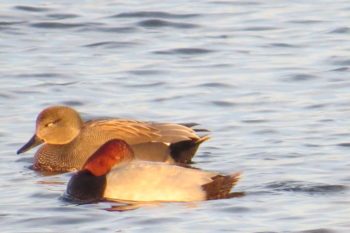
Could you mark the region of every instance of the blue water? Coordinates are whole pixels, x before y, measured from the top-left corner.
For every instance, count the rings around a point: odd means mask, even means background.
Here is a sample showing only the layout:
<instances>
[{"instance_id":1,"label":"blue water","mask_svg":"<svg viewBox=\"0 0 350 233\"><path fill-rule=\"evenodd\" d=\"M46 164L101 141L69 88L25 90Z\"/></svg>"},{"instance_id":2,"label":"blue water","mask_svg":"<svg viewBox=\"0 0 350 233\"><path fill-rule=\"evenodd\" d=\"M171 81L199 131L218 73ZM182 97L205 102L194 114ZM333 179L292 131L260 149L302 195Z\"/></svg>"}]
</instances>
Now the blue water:
<instances>
[{"instance_id":1,"label":"blue water","mask_svg":"<svg viewBox=\"0 0 350 233\"><path fill-rule=\"evenodd\" d=\"M349 76L350 56L350 6L347 1L222 1L82 1L35 1L3 0L0 5L0 141L2 146L0 153L0 218L1 232L256 232L319 233L350 232L350 161L350 81ZM86 118L117 117L164 122L198 122L202 128L210 129L212 139L202 145L195 158L195 166L227 174L241 169L245 173L234 191L245 192L245 196L231 199L192 203L168 203L143 207L128 211L105 211L117 204L106 202L78 206L61 199L70 174L46 176L29 169L35 149L20 156L14 153L33 135L36 115L45 107L57 104L69 105L77 109Z\"/></svg>"}]
</instances>

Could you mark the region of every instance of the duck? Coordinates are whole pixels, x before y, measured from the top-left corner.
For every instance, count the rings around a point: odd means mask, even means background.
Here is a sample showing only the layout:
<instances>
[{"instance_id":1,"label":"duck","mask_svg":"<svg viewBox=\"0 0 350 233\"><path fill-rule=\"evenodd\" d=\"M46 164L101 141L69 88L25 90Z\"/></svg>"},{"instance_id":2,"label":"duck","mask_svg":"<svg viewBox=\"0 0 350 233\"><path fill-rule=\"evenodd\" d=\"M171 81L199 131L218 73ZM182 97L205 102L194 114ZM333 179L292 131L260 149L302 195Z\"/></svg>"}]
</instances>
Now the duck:
<instances>
[{"instance_id":1,"label":"duck","mask_svg":"<svg viewBox=\"0 0 350 233\"><path fill-rule=\"evenodd\" d=\"M231 197L231 189L240 179L241 172L236 172L229 175L224 175L214 172L206 171L195 168L184 167L173 164L136 159L132 148L125 141L118 139L112 139L103 144L93 155L89 157L81 169L73 174L69 181L64 195L66 199L78 201L93 202L101 200L115 201L150 202L188 202L209 200L227 198Z\"/></svg>"},{"instance_id":2,"label":"duck","mask_svg":"<svg viewBox=\"0 0 350 233\"><path fill-rule=\"evenodd\" d=\"M17 154L23 153L37 146L43 144L35 153L32 167L34 170L54 172L68 172L81 169L86 161L102 144L111 139L121 139L127 142L132 148L137 158L143 160L155 161L169 163L186 164L190 163L200 144L210 138L208 135L198 136L194 130L189 126L180 124L166 123L148 122L124 119L97 119L84 121L76 110L71 107L58 105L47 107L38 114L36 121L36 129L34 134L27 143L18 150Z\"/></svg>"}]
</instances>

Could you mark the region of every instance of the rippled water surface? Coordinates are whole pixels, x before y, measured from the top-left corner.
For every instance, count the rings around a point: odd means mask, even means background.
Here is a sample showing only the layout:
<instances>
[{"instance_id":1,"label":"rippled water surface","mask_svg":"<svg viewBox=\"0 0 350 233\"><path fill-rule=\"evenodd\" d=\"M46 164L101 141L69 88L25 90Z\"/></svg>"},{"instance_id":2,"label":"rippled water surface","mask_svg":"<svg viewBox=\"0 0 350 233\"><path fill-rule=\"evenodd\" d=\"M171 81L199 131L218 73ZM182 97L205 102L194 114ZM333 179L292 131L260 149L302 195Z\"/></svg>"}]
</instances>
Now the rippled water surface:
<instances>
[{"instance_id":1,"label":"rippled water surface","mask_svg":"<svg viewBox=\"0 0 350 233\"><path fill-rule=\"evenodd\" d=\"M319 233L350 232L350 164L349 160L350 148L350 6L348 1L223 1L112 1L36 1L2 0L0 4L0 139L1 143L0 184L0 216L1 232L288 232ZM105 211L117 204L106 202L78 206L61 199L69 174L47 176L28 169L35 150L19 155L14 154L33 134L35 117L44 107L61 103L74 107L87 119L97 117L116 117L165 122L195 122L210 130L212 139L202 145L195 158L196 166L204 169L226 173L242 170L245 176L234 190L245 193L244 197L195 203L167 203L142 207L131 211Z\"/></svg>"}]
</instances>

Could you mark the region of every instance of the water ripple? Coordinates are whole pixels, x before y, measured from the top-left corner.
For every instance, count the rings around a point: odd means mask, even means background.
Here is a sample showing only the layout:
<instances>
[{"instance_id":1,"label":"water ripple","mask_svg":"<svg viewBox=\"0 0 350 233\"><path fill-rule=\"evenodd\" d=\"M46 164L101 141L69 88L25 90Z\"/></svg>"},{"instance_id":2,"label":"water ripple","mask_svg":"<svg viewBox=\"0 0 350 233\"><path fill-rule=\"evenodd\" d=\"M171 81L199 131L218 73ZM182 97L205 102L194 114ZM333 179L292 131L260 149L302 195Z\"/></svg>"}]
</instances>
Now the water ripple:
<instances>
[{"instance_id":1,"label":"water ripple","mask_svg":"<svg viewBox=\"0 0 350 233\"><path fill-rule=\"evenodd\" d=\"M250 1L212 1L209 3L216 4L232 5L243 6L251 6L255 5L257 6L263 4L262 2Z\"/></svg>"},{"instance_id":2,"label":"water ripple","mask_svg":"<svg viewBox=\"0 0 350 233\"><path fill-rule=\"evenodd\" d=\"M181 18L179 19L195 17L199 16L199 14L174 14L165 12L155 11L140 11L136 12L122 13L111 16L111 17L116 18L166 18L168 19L173 18Z\"/></svg>"},{"instance_id":3,"label":"water ripple","mask_svg":"<svg viewBox=\"0 0 350 233\"><path fill-rule=\"evenodd\" d=\"M302 231L296 231L293 233L337 233L337 231L334 231L330 229L324 228L316 228L314 229Z\"/></svg>"},{"instance_id":4,"label":"water ripple","mask_svg":"<svg viewBox=\"0 0 350 233\"><path fill-rule=\"evenodd\" d=\"M243 28L240 30L247 31L267 31L281 29L276 27L261 26L257 26L255 27L249 27Z\"/></svg>"},{"instance_id":5,"label":"water ripple","mask_svg":"<svg viewBox=\"0 0 350 233\"><path fill-rule=\"evenodd\" d=\"M308 81L313 80L318 78L320 77L313 75L309 74L305 74L301 73L299 74L294 74L289 77L287 81Z\"/></svg>"},{"instance_id":6,"label":"water ripple","mask_svg":"<svg viewBox=\"0 0 350 233\"><path fill-rule=\"evenodd\" d=\"M142 84L134 84L124 85L122 86L129 87L140 88L153 87L166 85L166 83L164 82L159 81L159 82L146 83Z\"/></svg>"},{"instance_id":7,"label":"water ripple","mask_svg":"<svg viewBox=\"0 0 350 233\"><path fill-rule=\"evenodd\" d=\"M61 14L55 13L57 14L51 14L45 15L49 18L58 20L67 19L80 17L79 15L75 14Z\"/></svg>"},{"instance_id":8,"label":"water ripple","mask_svg":"<svg viewBox=\"0 0 350 233\"><path fill-rule=\"evenodd\" d=\"M348 27L340 27L335 29L331 31L329 32L331 33L336 33L343 34L350 33L350 28Z\"/></svg>"},{"instance_id":9,"label":"water ripple","mask_svg":"<svg viewBox=\"0 0 350 233\"><path fill-rule=\"evenodd\" d=\"M212 101L211 103L217 106L222 107L227 107L236 106L237 104L233 102L220 100L218 101Z\"/></svg>"},{"instance_id":10,"label":"water ripple","mask_svg":"<svg viewBox=\"0 0 350 233\"><path fill-rule=\"evenodd\" d=\"M45 73L26 73L22 74L14 75L14 77L19 78L26 78L33 77L46 78L61 77L61 74L57 73L49 73L43 72Z\"/></svg>"},{"instance_id":11,"label":"water ripple","mask_svg":"<svg viewBox=\"0 0 350 233\"><path fill-rule=\"evenodd\" d=\"M319 193L320 194L337 193L345 191L349 189L346 186L342 185L330 185L326 184L312 183L297 181L282 181L278 182L272 182L265 188L272 189L275 191L301 192L311 194L315 194Z\"/></svg>"},{"instance_id":12,"label":"water ripple","mask_svg":"<svg viewBox=\"0 0 350 233\"><path fill-rule=\"evenodd\" d=\"M269 122L268 120L256 119L250 119L248 120L244 120L240 121L243 123L252 124L257 124Z\"/></svg>"},{"instance_id":13,"label":"water ripple","mask_svg":"<svg viewBox=\"0 0 350 233\"><path fill-rule=\"evenodd\" d=\"M74 28L86 26L88 24L76 23L68 23L50 22L39 22L41 23L37 23L29 24L33 27L39 28L54 29L59 29Z\"/></svg>"},{"instance_id":14,"label":"water ripple","mask_svg":"<svg viewBox=\"0 0 350 233\"><path fill-rule=\"evenodd\" d=\"M201 54L205 54L209 53L214 52L213 50L198 48L178 48L176 49L167 50L161 51L156 51L153 53L158 54L164 54L162 55L169 54L177 54L190 55Z\"/></svg>"},{"instance_id":15,"label":"water ripple","mask_svg":"<svg viewBox=\"0 0 350 233\"><path fill-rule=\"evenodd\" d=\"M64 105L77 107L79 106L83 106L84 104L84 102L78 101L62 101L61 104Z\"/></svg>"},{"instance_id":16,"label":"water ripple","mask_svg":"<svg viewBox=\"0 0 350 233\"><path fill-rule=\"evenodd\" d=\"M226 83L214 82L207 82L209 83L205 83L197 85L199 87L205 87L220 88L231 88L235 87L234 85Z\"/></svg>"},{"instance_id":17,"label":"water ripple","mask_svg":"<svg viewBox=\"0 0 350 233\"><path fill-rule=\"evenodd\" d=\"M70 86L75 84L78 82L60 82L54 83L56 82L50 82L46 81L45 83L41 83L37 85L34 86L40 87L44 87L59 86Z\"/></svg>"},{"instance_id":18,"label":"water ripple","mask_svg":"<svg viewBox=\"0 0 350 233\"><path fill-rule=\"evenodd\" d=\"M287 23L303 24L317 24L324 23L324 21L318 20L311 20L305 19L307 20L292 20Z\"/></svg>"},{"instance_id":19,"label":"water ripple","mask_svg":"<svg viewBox=\"0 0 350 233\"><path fill-rule=\"evenodd\" d=\"M14 8L18 10L26 11L31 12L39 12L48 11L51 9L40 7L24 6L18 5L20 6L15 6Z\"/></svg>"},{"instance_id":20,"label":"water ripple","mask_svg":"<svg viewBox=\"0 0 350 233\"><path fill-rule=\"evenodd\" d=\"M288 48L297 48L301 46L294 45L289 43L272 43L268 45L272 47Z\"/></svg>"},{"instance_id":21,"label":"water ripple","mask_svg":"<svg viewBox=\"0 0 350 233\"><path fill-rule=\"evenodd\" d=\"M137 75L155 75L164 74L165 72L166 71L158 70L144 69L140 69L138 70L134 70L128 71L129 73Z\"/></svg>"},{"instance_id":22,"label":"water ripple","mask_svg":"<svg viewBox=\"0 0 350 233\"><path fill-rule=\"evenodd\" d=\"M305 109L319 109L324 108L328 106L327 104L312 104L307 106L306 105Z\"/></svg>"},{"instance_id":23,"label":"water ripple","mask_svg":"<svg viewBox=\"0 0 350 233\"><path fill-rule=\"evenodd\" d=\"M349 68L347 67L341 67L337 68L330 71L339 72L344 72L349 70Z\"/></svg>"},{"instance_id":24,"label":"water ripple","mask_svg":"<svg viewBox=\"0 0 350 233\"><path fill-rule=\"evenodd\" d=\"M335 65L346 66L350 66L350 59L347 57L334 56L330 58L330 63L334 64Z\"/></svg>"},{"instance_id":25,"label":"water ripple","mask_svg":"<svg viewBox=\"0 0 350 233\"><path fill-rule=\"evenodd\" d=\"M345 147L350 147L350 143L346 142L348 143L339 143L338 146Z\"/></svg>"},{"instance_id":26,"label":"water ripple","mask_svg":"<svg viewBox=\"0 0 350 233\"><path fill-rule=\"evenodd\" d=\"M184 29L191 28L195 28L200 26L196 24L186 23L180 23L163 20L155 19L150 19L148 20L144 20L137 23L137 25L144 27L152 28L155 27L165 27L180 28Z\"/></svg>"},{"instance_id":27,"label":"water ripple","mask_svg":"<svg viewBox=\"0 0 350 233\"><path fill-rule=\"evenodd\" d=\"M137 45L137 43L131 42L120 42L110 41L106 41L104 42L99 42L86 45L83 46L86 47L96 47L109 48L107 49L114 48L125 48L130 47L136 45Z\"/></svg>"},{"instance_id":28,"label":"water ripple","mask_svg":"<svg viewBox=\"0 0 350 233\"><path fill-rule=\"evenodd\" d=\"M22 24L25 22L21 21L15 21L11 22L7 21L0 21L0 27L4 27L18 24Z\"/></svg>"},{"instance_id":29,"label":"water ripple","mask_svg":"<svg viewBox=\"0 0 350 233\"><path fill-rule=\"evenodd\" d=\"M130 33L138 31L136 27L97 27L95 28L91 28L92 31L94 31L109 32L114 33Z\"/></svg>"}]
</instances>

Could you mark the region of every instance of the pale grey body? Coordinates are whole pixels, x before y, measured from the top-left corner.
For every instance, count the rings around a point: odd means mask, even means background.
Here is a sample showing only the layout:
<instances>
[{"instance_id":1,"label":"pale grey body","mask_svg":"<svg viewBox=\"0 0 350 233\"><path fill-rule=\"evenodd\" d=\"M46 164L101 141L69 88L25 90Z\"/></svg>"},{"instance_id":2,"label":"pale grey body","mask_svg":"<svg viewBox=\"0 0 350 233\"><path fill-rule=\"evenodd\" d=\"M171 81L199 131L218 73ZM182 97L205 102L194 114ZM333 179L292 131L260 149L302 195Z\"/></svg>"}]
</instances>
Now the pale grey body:
<instances>
[{"instance_id":1,"label":"pale grey body","mask_svg":"<svg viewBox=\"0 0 350 233\"><path fill-rule=\"evenodd\" d=\"M136 201L197 201L206 200L206 192L203 190L202 185L212 182L212 178L218 175L217 173L194 169L185 168L173 165L161 163L136 160L133 161L119 164L108 173L106 178L107 182L104 197L108 199L112 199Z\"/></svg>"}]
</instances>

